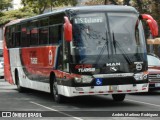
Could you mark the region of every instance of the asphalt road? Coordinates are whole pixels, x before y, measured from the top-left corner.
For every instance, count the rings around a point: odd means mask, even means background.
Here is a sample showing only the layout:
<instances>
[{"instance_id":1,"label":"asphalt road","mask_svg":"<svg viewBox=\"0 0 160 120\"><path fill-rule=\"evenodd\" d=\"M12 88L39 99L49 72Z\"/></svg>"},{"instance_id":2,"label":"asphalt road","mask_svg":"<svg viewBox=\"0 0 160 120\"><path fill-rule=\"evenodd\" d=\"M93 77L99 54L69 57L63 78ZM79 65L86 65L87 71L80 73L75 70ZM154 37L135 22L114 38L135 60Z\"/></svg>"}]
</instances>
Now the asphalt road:
<instances>
[{"instance_id":1,"label":"asphalt road","mask_svg":"<svg viewBox=\"0 0 160 120\"><path fill-rule=\"evenodd\" d=\"M142 94L128 94L123 102L117 102L113 101L111 95L107 95L89 96L70 98L66 99L66 102L62 104L58 104L54 102L52 96L48 93L31 90L28 90L24 93L20 93L16 90L16 86L8 84L4 79L0 79L0 120L17 120L21 119L34 120L48 120L52 119L63 120L63 119L68 120L91 120L95 119L104 120L108 119L115 120L132 120L136 119L145 120L155 119L159 120L160 118L160 91L153 91L148 93ZM153 116L157 116L158 114L158 117L150 117ZM12 118L9 117L12 116Z\"/></svg>"}]
</instances>

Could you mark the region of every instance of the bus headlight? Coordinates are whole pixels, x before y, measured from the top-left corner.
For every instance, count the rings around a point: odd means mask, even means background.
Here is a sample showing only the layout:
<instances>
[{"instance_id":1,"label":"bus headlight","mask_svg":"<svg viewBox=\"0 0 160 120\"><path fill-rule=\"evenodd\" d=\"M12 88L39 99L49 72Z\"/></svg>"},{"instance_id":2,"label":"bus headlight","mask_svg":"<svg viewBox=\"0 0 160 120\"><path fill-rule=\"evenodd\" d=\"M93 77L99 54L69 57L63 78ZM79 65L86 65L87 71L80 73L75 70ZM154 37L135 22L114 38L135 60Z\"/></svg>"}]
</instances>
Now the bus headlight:
<instances>
[{"instance_id":1,"label":"bus headlight","mask_svg":"<svg viewBox=\"0 0 160 120\"><path fill-rule=\"evenodd\" d=\"M74 80L76 83L91 83L93 79L93 77L91 76L90 76L85 75L81 76L81 78L75 77Z\"/></svg>"},{"instance_id":2,"label":"bus headlight","mask_svg":"<svg viewBox=\"0 0 160 120\"><path fill-rule=\"evenodd\" d=\"M75 77L74 80L76 83L81 83L82 79L77 77Z\"/></svg>"},{"instance_id":3,"label":"bus headlight","mask_svg":"<svg viewBox=\"0 0 160 120\"><path fill-rule=\"evenodd\" d=\"M148 75L148 73L146 72L142 72L140 73L134 74L134 78L137 80L146 80Z\"/></svg>"}]
</instances>

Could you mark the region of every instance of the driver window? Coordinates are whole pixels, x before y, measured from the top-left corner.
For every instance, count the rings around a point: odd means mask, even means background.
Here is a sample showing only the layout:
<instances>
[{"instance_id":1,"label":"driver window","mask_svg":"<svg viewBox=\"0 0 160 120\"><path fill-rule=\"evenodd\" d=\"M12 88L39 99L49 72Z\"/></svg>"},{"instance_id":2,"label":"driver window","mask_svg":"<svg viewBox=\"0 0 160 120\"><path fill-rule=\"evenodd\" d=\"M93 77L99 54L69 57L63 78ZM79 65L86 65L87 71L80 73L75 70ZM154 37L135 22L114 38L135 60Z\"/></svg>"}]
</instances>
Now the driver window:
<instances>
[{"instance_id":1,"label":"driver window","mask_svg":"<svg viewBox=\"0 0 160 120\"><path fill-rule=\"evenodd\" d=\"M69 68L68 55L69 50L68 47L68 43L65 41L63 41L63 69L65 72L69 72Z\"/></svg>"},{"instance_id":2,"label":"driver window","mask_svg":"<svg viewBox=\"0 0 160 120\"><path fill-rule=\"evenodd\" d=\"M69 68L68 55L68 46L66 41L63 41L63 44L60 44L58 56L58 69L61 70L66 71L64 72L69 72Z\"/></svg>"}]
</instances>

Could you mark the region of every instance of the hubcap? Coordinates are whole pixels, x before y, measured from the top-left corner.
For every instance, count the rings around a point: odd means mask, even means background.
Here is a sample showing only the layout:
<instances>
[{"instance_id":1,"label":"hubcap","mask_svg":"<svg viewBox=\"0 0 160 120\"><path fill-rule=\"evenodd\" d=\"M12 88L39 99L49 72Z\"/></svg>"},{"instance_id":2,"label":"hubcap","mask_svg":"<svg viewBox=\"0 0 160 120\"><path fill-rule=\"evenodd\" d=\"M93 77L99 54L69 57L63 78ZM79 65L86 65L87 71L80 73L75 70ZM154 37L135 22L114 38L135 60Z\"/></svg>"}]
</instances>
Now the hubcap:
<instances>
[{"instance_id":1,"label":"hubcap","mask_svg":"<svg viewBox=\"0 0 160 120\"><path fill-rule=\"evenodd\" d=\"M53 88L53 93L56 100L58 96L58 93L56 83L54 83Z\"/></svg>"}]
</instances>

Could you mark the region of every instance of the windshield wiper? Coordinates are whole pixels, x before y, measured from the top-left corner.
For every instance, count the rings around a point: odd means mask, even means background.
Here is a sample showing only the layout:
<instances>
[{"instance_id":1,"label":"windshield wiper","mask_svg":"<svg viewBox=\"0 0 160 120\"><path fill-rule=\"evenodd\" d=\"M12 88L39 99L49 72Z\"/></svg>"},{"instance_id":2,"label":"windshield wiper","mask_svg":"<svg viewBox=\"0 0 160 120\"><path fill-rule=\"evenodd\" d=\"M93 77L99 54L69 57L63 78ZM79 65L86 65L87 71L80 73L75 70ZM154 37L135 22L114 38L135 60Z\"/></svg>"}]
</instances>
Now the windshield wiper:
<instances>
[{"instance_id":1,"label":"windshield wiper","mask_svg":"<svg viewBox=\"0 0 160 120\"><path fill-rule=\"evenodd\" d=\"M108 44L108 37L106 37L107 39L103 38L101 39L105 40L106 40L106 41L101 50L98 56L97 57L96 61L94 62L97 64L101 58L103 53L104 53L104 52L107 46L108 58L110 57L109 54L109 45L108 47L109 42ZM106 34L107 36L107 31Z\"/></svg>"},{"instance_id":2,"label":"windshield wiper","mask_svg":"<svg viewBox=\"0 0 160 120\"><path fill-rule=\"evenodd\" d=\"M126 61L127 61L127 63L131 64L133 62L131 60L126 53L117 40L115 40L114 32L112 33L113 35L113 44L115 51L116 54L116 47L118 47Z\"/></svg>"},{"instance_id":3,"label":"windshield wiper","mask_svg":"<svg viewBox=\"0 0 160 120\"><path fill-rule=\"evenodd\" d=\"M95 63L98 63L101 58L103 53L104 53L106 46L107 48L108 56L108 60L110 58L109 51L109 42L111 37L110 34L109 21L107 13L105 14L106 18L106 22L107 26L106 33L106 39L104 38L102 39L107 41L105 43L97 58ZM112 51L111 52L112 54Z\"/></svg>"},{"instance_id":4,"label":"windshield wiper","mask_svg":"<svg viewBox=\"0 0 160 120\"><path fill-rule=\"evenodd\" d=\"M116 42L115 37L113 32L113 45L115 49L115 54L116 52Z\"/></svg>"}]
</instances>

